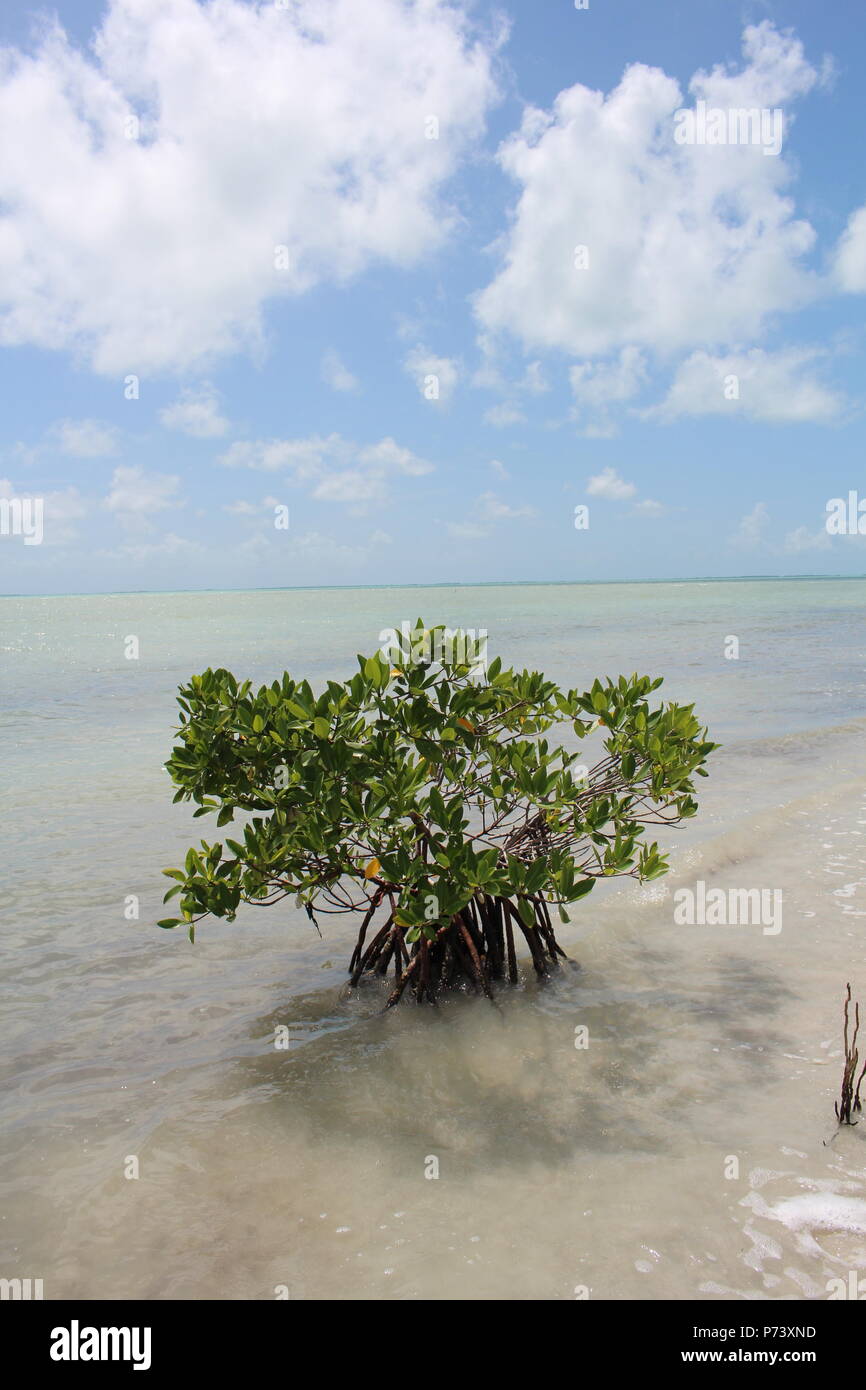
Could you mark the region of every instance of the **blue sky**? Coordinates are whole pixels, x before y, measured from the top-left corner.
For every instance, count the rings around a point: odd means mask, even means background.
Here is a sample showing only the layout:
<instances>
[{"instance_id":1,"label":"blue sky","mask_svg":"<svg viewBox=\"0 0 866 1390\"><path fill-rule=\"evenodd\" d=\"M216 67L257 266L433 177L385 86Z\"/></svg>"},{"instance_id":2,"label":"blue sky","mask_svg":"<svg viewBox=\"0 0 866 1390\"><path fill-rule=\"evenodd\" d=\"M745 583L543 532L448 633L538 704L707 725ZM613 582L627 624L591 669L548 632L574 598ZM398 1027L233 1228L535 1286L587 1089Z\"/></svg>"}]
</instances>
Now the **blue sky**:
<instances>
[{"instance_id":1,"label":"blue sky","mask_svg":"<svg viewBox=\"0 0 866 1390\"><path fill-rule=\"evenodd\" d=\"M0 121L15 133L0 153L0 503L42 500L42 543L25 545L9 506L0 540L0 592L23 593L298 585L626 579L753 574L860 574L866 571L866 536L827 534L827 501L865 488L863 411L866 232L862 82L866 37L860 3L603 0L448 4L433 0L219 0L63 0L48 11L9 0L0 15ZM723 113L724 141L678 143L676 114L697 106ZM780 152L744 142L729 114L754 110L783 121ZM588 507L586 528L575 528L576 506Z\"/></svg>"}]
</instances>

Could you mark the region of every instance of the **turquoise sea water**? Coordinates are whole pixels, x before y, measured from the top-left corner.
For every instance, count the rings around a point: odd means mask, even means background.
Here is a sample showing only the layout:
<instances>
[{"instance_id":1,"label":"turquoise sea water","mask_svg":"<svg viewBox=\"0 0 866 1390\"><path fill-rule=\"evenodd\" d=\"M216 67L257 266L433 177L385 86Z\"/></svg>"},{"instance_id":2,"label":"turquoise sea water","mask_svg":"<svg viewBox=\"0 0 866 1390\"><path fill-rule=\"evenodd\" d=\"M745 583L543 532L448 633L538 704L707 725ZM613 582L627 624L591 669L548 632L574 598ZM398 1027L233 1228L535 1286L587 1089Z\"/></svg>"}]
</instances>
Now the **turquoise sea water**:
<instances>
[{"instance_id":1,"label":"turquoise sea water","mask_svg":"<svg viewBox=\"0 0 866 1390\"><path fill-rule=\"evenodd\" d=\"M824 1146L837 1082L839 987L859 973L866 1000L863 773L866 762L866 581L809 580L111 595L0 600L0 774L4 791L0 1101L0 1276L43 1277L47 1296L268 1297L284 1282L296 1297L570 1297L582 1282L607 1297L816 1297L841 1265L860 1268L866 1220L858 1130ZM163 762L171 749L177 684L210 664L265 682L287 669L316 683L352 673L355 653L375 650L382 630L417 617L488 632L489 652L573 686L630 670L666 676L661 695L691 702L721 744L697 820L671 838L673 877L640 896L630 887L588 900L564 935L583 968L541 995L530 981L507 1002L505 1029L471 999L454 1004L450 1030L413 1007L382 1020L377 997L340 998L352 928L338 924L321 941L303 916L283 908L201 928L197 944L155 928L165 884L159 871L214 826L173 805ZM786 898L785 930L774 940L752 927L684 929L673 926L669 888L698 876L723 885L780 887ZM574 1026L587 1019L596 1042L582 1058L573 1047ZM723 1179L723 1157L741 1155L741 1180ZM290 1025L290 1051L274 1051L275 1024ZM440 1155L440 1180L424 1180L424 1158ZM124 1177L128 1156L139 1158L140 1178Z\"/></svg>"}]
</instances>

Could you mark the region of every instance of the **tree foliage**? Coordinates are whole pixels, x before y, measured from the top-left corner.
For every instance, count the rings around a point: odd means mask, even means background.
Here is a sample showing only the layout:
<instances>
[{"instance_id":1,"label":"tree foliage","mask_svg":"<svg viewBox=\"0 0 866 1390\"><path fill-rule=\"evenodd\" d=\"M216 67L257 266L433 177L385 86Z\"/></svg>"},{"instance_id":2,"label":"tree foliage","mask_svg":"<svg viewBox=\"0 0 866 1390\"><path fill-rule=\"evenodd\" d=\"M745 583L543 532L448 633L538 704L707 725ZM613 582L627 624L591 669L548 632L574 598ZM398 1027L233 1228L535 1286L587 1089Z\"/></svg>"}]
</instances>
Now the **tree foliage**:
<instances>
[{"instance_id":1,"label":"tree foliage","mask_svg":"<svg viewBox=\"0 0 866 1390\"><path fill-rule=\"evenodd\" d=\"M598 877L629 874L646 881L665 873L668 863L656 844L644 840L645 825L672 825L696 813L693 781L714 747L688 705L649 703L662 679L635 675L595 681L589 690L564 690L538 672L506 670L494 659L481 682L467 659L420 660L404 632L389 660L380 652L358 659L359 670L345 683L329 682L321 693L287 675L256 690L224 669L207 670L179 690L180 736L167 766L177 789L175 799L196 802L195 816L215 815L218 828L238 822L234 837L190 848L183 867L163 871L176 882L166 897L178 899L181 917L162 920L160 926L194 925L209 914L232 921L242 903L266 905L292 895L315 921L319 913L364 911L386 904L402 948L436 940L444 928L486 902L510 903L527 929L536 924L541 903L564 908L589 893ZM557 725L571 728L579 741L598 729L605 753L591 768L546 736ZM440 634L418 622L415 634Z\"/></svg>"}]
</instances>

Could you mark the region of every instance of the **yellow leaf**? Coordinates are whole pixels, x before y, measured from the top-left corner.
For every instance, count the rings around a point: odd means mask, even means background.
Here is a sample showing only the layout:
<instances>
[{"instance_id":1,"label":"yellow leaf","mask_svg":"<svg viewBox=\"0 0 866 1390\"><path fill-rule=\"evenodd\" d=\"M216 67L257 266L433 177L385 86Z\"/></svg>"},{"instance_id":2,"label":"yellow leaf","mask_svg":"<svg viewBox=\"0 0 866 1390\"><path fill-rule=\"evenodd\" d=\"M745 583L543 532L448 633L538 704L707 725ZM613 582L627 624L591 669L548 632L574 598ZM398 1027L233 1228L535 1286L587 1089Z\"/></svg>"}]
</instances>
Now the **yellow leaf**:
<instances>
[{"instance_id":1,"label":"yellow leaf","mask_svg":"<svg viewBox=\"0 0 866 1390\"><path fill-rule=\"evenodd\" d=\"M370 859L366 866L364 873L364 877L368 880L378 875L380 868L380 862L376 857Z\"/></svg>"},{"instance_id":2,"label":"yellow leaf","mask_svg":"<svg viewBox=\"0 0 866 1390\"><path fill-rule=\"evenodd\" d=\"M393 677L400 676L404 673L400 669L396 668L392 668L389 674Z\"/></svg>"}]
</instances>

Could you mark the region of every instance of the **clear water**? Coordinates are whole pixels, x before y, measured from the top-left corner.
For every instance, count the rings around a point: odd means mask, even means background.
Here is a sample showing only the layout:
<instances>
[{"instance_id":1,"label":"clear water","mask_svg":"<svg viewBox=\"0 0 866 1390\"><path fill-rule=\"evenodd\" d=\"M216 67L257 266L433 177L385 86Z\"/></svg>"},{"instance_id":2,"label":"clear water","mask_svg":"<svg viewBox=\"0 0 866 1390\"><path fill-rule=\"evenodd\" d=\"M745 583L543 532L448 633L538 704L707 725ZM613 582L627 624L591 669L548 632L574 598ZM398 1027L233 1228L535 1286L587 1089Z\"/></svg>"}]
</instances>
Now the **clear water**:
<instances>
[{"instance_id":1,"label":"clear water","mask_svg":"<svg viewBox=\"0 0 866 1390\"><path fill-rule=\"evenodd\" d=\"M631 1298L826 1298L826 1281L866 1267L866 1124L837 1133L832 1111L841 1072L840 1001L848 979L866 1004L866 581L749 582L119 595L0 600L0 784L3 790L0 1166L0 1276L43 1278L46 1297L249 1298L383 1298ZM171 748L176 684L210 663L262 681L288 670L317 682L351 673L355 653L376 649L380 630L417 617L488 631L490 652L575 686L624 669L666 675L665 695L691 701L721 743L696 821L670 835L673 875L641 891L630 883L584 901L561 940L580 965L541 990L528 975L497 1009L463 997L435 1011L408 1006L384 1016L375 987L341 998L353 928L343 920L318 937L305 917L284 906L201 927L196 944L158 929L165 868L213 824L172 803L163 763ZM710 886L782 889L783 931L772 937L756 926L676 926L671 891L702 877ZM290 1049L274 1049L276 1025L289 1027ZM739 660L723 656L729 635L740 639ZM139 660L124 657L128 636L139 638ZM129 896L139 899L139 920L124 917ZM578 1027L588 1028L589 1047L574 1047Z\"/></svg>"}]
</instances>

